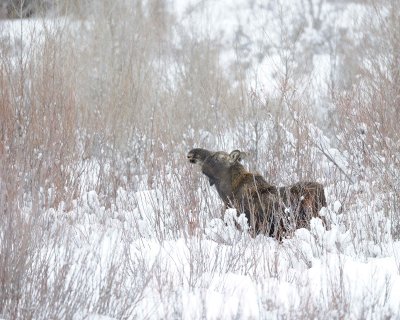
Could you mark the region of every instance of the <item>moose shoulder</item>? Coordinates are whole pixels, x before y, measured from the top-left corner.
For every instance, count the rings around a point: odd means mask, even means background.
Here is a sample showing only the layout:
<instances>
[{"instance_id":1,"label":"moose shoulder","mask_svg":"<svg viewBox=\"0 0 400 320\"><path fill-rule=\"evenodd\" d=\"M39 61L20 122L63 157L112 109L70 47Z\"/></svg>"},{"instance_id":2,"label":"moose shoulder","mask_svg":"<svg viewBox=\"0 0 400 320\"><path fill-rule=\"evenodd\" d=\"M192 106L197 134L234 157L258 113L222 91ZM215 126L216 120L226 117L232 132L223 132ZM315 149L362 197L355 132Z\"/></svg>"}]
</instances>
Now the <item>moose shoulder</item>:
<instances>
[{"instance_id":1,"label":"moose shoulder","mask_svg":"<svg viewBox=\"0 0 400 320\"><path fill-rule=\"evenodd\" d=\"M222 151L214 152L198 148L191 150L188 154L188 158L191 163L196 163L201 166L202 173L208 177L210 184L215 186L226 207L234 207L240 212L244 212L250 224L253 234L264 233L279 239L291 228L309 227L310 219L314 217L319 217L319 211L326 203L323 186L316 182L301 182L285 187L277 187L270 184L259 174L248 172L240 162L246 155L242 152L236 149L229 154Z\"/></svg>"}]
</instances>

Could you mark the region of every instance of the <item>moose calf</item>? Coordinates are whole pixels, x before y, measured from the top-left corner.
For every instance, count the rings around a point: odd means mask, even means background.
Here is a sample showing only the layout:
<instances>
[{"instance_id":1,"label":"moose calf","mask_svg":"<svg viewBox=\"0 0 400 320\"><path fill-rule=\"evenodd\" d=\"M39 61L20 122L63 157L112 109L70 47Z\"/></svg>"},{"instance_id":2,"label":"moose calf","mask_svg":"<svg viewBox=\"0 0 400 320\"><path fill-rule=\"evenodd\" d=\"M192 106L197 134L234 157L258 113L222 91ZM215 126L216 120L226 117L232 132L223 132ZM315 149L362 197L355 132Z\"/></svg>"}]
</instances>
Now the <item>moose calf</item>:
<instances>
[{"instance_id":1,"label":"moose calf","mask_svg":"<svg viewBox=\"0 0 400 320\"><path fill-rule=\"evenodd\" d=\"M215 185L219 195L227 207L234 207L240 212L244 212L250 225L252 236L261 233L280 239L290 230L304 227L309 229L311 217L319 217L319 210L326 205L326 201L323 186L316 182L300 182L287 187L277 187L270 184L259 174L248 172L240 162L246 154L236 149L229 154L223 151L213 152L205 149L197 148L191 150L187 157L190 162L200 165L203 174L208 177L210 185ZM324 217L321 217L325 225Z\"/></svg>"}]
</instances>

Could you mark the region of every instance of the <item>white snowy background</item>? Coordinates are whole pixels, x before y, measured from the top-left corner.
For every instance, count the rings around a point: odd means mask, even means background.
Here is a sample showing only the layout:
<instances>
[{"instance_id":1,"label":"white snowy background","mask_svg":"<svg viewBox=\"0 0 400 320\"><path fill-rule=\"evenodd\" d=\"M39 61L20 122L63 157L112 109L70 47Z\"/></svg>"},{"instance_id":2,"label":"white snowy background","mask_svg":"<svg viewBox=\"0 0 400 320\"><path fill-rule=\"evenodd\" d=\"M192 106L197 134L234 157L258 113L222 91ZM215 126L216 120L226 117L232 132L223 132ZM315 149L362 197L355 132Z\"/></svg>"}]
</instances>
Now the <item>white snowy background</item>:
<instances>
[{"instance_id":1,"label":"white snowy background","mask_svg":"<svg viewBox=\"0 0 400 320\"><path fill-rule=\"evenodd\" d=\"M400 317L400 129L399 67L400 21L397 1L259 0L216 1L208 0L98 1L86 2L73 1L60 9L26 19L0 20L1 139L0 144L0 319L396 319ZM282 242L260 235L254 238L235 229L234 218L243 223L243 215L229 208L225 213L218 195L198 169L186 162L186 153L194 147L228 151L239 148L249 154L243 165L264 175L269 182L282 186L306 179L319 181L325 185L328 207L321 210L331 224L327 231L318 218L311 221L311 230L299 229Z\"/></svg>"}]
</instances>

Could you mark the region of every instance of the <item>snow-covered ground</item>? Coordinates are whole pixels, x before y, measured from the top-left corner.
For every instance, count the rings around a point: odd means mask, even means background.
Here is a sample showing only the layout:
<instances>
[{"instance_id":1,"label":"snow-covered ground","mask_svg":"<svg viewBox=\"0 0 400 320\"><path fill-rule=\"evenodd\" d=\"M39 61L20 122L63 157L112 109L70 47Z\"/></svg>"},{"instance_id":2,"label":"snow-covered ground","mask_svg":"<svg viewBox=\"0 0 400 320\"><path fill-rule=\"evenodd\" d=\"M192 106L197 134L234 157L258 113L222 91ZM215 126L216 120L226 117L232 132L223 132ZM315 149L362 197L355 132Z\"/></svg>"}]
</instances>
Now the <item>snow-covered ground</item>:
<instances>
[{"instance_id":1,"label":"snow-covered ground","mask_svg":"<svg viewBox=\"0 0 400 320\"><path fill-rule=\"evenodd\" d=\"M136 291L131 317L157 319L174 317L188 319L196 319L204 317L208 319L272 319L284 317L298 318L319 317L322 313L326 318L362 318L375 319L395 317L399 314L400 268L400 242L392 240L386 229L381 243L376 243L369 239L359 239L352 234L352 227L346 228L344 221L346 215L355 216L355 212L346 209L339 214L340 204L334 203L323 213L331 215L332 227L326 231L319 219L312 219L311 230L298 229L292 237L279 242L263 235L253 239L247 235L239 233L230 219L231 209L225 214L225 224L219 217L206 221L206 230L199 230L196 236L174 236L173 231L162 240L157 233L157 221L154 205L159 194L154 191L142 191L129 194L120 189L115 208L106 210L100 206L96 194L90 191L72 211L47 212L49 228L61 225L65 233L63 237L76 244L74 265L70 271L73 276L75 270L97 271L89 277L106 282L112 265L113 278L123 278L123 284L111 283L109 289L123 292L126 287ZM365 218L379 219L379 214L364 212ZM84 319L89 315L83 311L75 319ZM105 314L116 314L115 318L119 318L118 308L112 312L108 310ZM166 223L163 233L173 228ZM361 206L356 210L368 210ZM114 302L118 306L118 296ZM379 222L370 221L373 225ZM130 269L124 270L128 264ZM168 210L162 214L169 214Z\"/></svg>"}]
</instances>

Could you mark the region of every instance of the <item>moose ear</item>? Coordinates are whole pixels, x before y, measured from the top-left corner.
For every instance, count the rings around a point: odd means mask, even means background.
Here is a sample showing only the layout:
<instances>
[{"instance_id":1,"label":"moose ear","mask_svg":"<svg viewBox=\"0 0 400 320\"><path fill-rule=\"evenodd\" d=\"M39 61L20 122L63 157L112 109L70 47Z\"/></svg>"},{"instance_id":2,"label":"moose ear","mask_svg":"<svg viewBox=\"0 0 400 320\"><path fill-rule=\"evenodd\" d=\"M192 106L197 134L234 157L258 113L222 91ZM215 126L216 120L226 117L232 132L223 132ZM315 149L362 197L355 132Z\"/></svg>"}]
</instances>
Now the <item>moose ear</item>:
<instances>
[{"instance_id":1,"label":"moose ear","mask_svg":"<svg viewBox=\"0 0 400 320\"><path fill-rule=\"evenodd\" d=\"M246 153L242 152L238 150L235 150L231 152L229 156L231 163L239 162L245 158L246 157Z\"/></svg>"}]
</instances>

